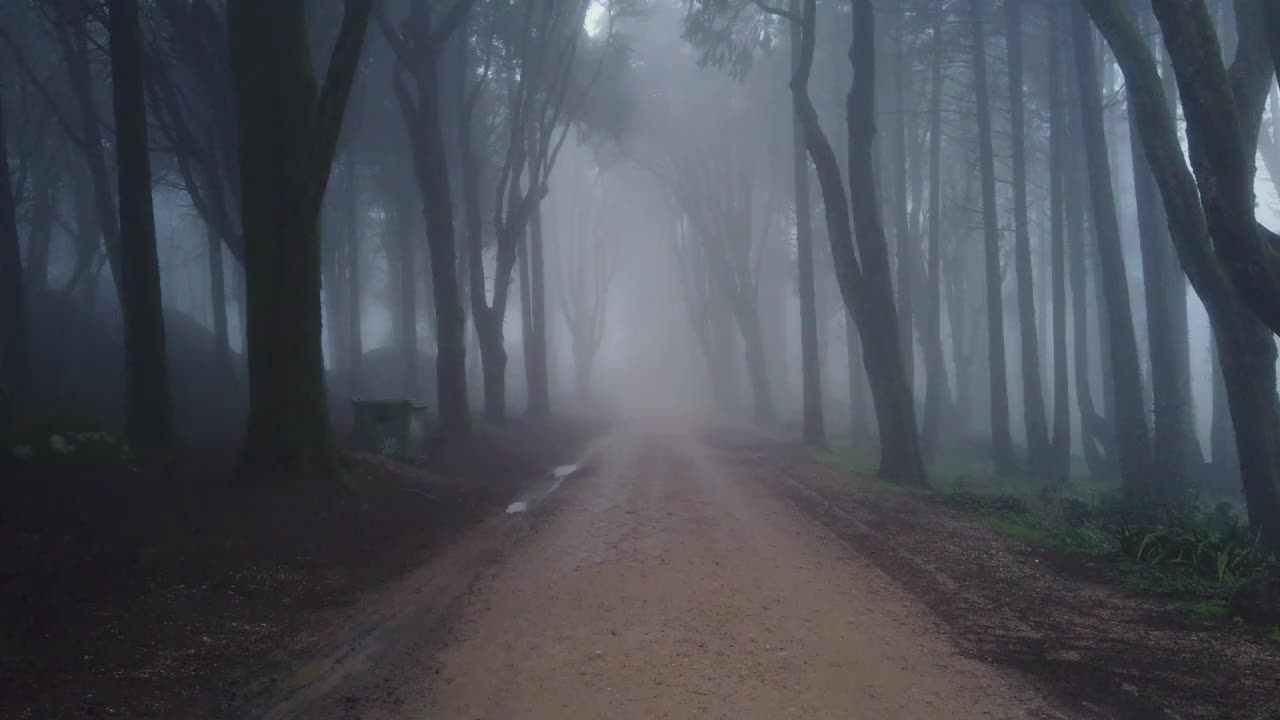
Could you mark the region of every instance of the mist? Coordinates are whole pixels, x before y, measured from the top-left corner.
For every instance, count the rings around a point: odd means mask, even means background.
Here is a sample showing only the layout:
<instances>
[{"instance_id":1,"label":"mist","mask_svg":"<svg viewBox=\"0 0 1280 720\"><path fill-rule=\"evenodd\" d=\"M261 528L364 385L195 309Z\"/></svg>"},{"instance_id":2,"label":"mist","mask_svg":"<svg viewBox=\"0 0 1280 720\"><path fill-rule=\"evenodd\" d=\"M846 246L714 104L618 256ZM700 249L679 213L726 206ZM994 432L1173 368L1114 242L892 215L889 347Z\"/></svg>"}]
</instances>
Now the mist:
<instances>
[{"instance_id":1,"label":"mist","mask_svg":"<svg viewBox=\"0 0 1280 720\"><path fill-rule=\"evenodd\" d=\"M873 706L883 688L922 688L930 699L1015 697L1004 668L1035 677L1047 707L1085 687L1118 717L1253 716L1273 707L1280 600L1280 364L1280 3L1245 0L214 0L9 0L0 5L0 557L0 617L22 619L10 674L8 638L0 638L0 688L14 678L13 717L77 716L81 695L136 717L317 716L358 677L370 687L413 688L438 655L434 640L405 649L387 638L436 638L471 591L482 592L435 706L406 693L403 707L509 718L518 699L483 679L533 667L543 638L566 642L557 672L525 683L557 689L542 716L584 717L604 706L571 656L599 661L601 686L659 698L636 715L650 718L714 695L698 712L773 717L801 706L828 718ZM201 715L186 713L190 680L284 666L285 637L318 656L317 638L344 645L324 671L299 670L295 696L245 681L235 699L200 695ZM798 699L735 686L775 661L775 648L795 649L799 668L843 668ZM309 613L354 606L350 627L336 631ZM893 651L838 645L844 627ZM713 675L661 675L692 656ZM1228 711L1213 703L1240 677L1250 678ZM949 624L946 640L915 619L931 612ZM921 637L956 657L933 666ZM892 669L958 666L981 657L970 673ZM1068 624L1066 615L1097 611L1100 622ZM154 684L135 696L118 678ZM488 646L510 634L517 654Z\"/></svg>"}]
</instances>

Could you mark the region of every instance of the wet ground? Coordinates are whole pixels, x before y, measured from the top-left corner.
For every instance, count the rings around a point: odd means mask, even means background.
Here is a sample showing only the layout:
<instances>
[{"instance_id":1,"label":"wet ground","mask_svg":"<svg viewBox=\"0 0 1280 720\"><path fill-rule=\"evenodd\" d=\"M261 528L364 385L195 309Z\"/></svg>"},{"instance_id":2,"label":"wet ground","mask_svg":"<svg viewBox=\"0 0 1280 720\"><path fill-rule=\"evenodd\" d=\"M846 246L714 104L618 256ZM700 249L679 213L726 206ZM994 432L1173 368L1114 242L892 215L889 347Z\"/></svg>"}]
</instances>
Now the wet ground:
<instances>
[{"instance_id":1,"label":"wet ground","mask_svg":"<svg viewBox=\"0 0 1280 720\"><path fill-rule=\"evenodd\" d=\"M165 685L213 702L166 705L168 712L115 712L120 717L502 720L553 718L1084 718L1205 718L1280 720L1280 650L1254 630L1191 617L1178 604L1132 595L1069 559L1047 556L995 533L975 519L827 466L801 447L741 431L711 432L685 421L627 421L585 446L528 427L504 440L540 450L498 473L474 473L476 462L499 455L492 445L458 462L476 478L504 476L469 513L451 498L479 481L413 480L423 506L403 500L374 510L364 523L405 516L394 532L362 536L362 557L385 571L355 594L349 580L340 607L296 605L294 615L263 622L274 634L234 653L239 668L214 663ZM426 545L405 545L418 515L450 530ZM219 624L188 605L196 631ZM138 627L140 642L165 645ZM72 713L17 717L95 717ZM228 692L227 682L249 683Z\"/></svg>"}]
</instances>

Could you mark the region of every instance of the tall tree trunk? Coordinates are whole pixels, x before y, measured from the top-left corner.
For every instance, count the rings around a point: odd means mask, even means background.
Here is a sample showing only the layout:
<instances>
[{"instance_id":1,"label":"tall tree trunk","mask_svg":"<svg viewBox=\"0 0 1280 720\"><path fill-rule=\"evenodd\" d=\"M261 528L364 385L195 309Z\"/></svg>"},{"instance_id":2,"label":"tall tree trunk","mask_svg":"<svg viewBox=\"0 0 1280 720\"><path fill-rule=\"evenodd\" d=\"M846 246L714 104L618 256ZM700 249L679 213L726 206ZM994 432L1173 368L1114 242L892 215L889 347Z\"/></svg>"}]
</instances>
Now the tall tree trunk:
<instances>
[{"instance_id":1,"label":"tall tree trunk","mask_svg":"<svg viewBox=\"0 0 1280 720\"><path fill-rule=\"evenodd\" d=\"M1060 13L1055 7L1048 10L1049 19L1050 167L1050 245L1052 285L1052 343L1054 362L1053 430L1048 468L1050 482L1060 486L1066 483L1070 473L1071 439L1066 312L1066 271L1064 213L1064 162L1066 133L1060 58L1060 43L1062 35L1058 20Z\"/></svg>"},{"instance_id":2,"label":"tall tree trunk","mask_svg":"<svg viewBox=\"0 0 1280 720\"><path fill-rule=\"evenodd\" d=\"M927 477L920 448L913 400L902 354L903 341L898 335L897 318L885 236L879 216L877 183L872 168L872 143L874 138L875 46L874 9L870 0L852 0L853 42L849 57L854 69L854 81L846 100L848 143L849 192L862 272L859 290L863 298L855 307L860 332L877 339L877 343L863 343L863 352L877 413L881 454L879 474L908 484L925 485Z\"/></svg>"},{"instance_id":3,"label":"tall tree trunk","mask_svg":"<svg viewBox=\"0 0 1280 720\"><path fill-rule=\"evenodd\" d=\"M937 450L944 405L949 404L950 396L942 342L941 277L941 233L942 220L941 175L943 56L942 27L945 19L943 3L939 1L933 9L933 28L934 34L931 68L931 86L929 106L929 217L926 325L923 342L926 362L926 388L921 443L926 454Z\"/></svg>"},{"instance_id":4,"label":"tall tree trunk","mask_svg":"<svg viewBox=\"0 0 1280 720\"><path fill-rule=\"evenodd\" d=\"M796 222L797 264L800 322L802 373L803 439L808 445L820 447L826 444L821 388L821 376L814 268L808 157L805 153L803 133L799 118L792 112L792 151ZM799 62L800 46L800 28L794 23L790 23L791 57L793 68ZM800 13L800 0L790 0L790 11Z\"/></svg>"},{"instance_id":5,"label":"tall tree trunk","mask_svg":"<svg viewBox=\"0 0 1280 720\"><path fill-rule=\"evenodd\" d=\"M128 428L131 441L140 448L154 450L169 448L174 439L173 414L152 200L151 175L142 69L142 44L138 13L138 0L111 0L109 7L110 52L117 147L118 188L121 255L122 302L128 405Z\"/></svg>"},{"instance_id":6,"label":"tall tree trunk","mask_svg":"<svg viewBox=\"0 0 1280 720\"><path fill-rule=\"evenodd\" d=\"M217 370L224 380L234 377L231 362L227 323L225 277L222 242L212 225L206 225L206 238L210 276L210 294L214 324L215 359Z\"/></svg>"},{"instance_id":7,"label":"tall tree trunk","mask_svg":"<svg viewBox=\"0 0 1280 720\"><path fill-rule=\"evenodd\" d=\"M986 284L991 411L991 443L995 470L1002 474L1012 473L1017 465L1011 441L1004 332L1004 317L1000 265L1000 242L996 202L996 188L992 138L990 99L987 85L986 52L984 36L983 0L971 0L971 24L980 160L982 179L982 197L984 237L984 261Z\"/></svg>"},{"instance_id":8,"label":"tall tree trunk","mask_svg":"<svg viewBox=\"0 0 1280 720\"><path fill-rule=\"evenodd\" d=\"M1177 348L1173 342L1170 316L1176 299L1170 291L1170 282L1166 275L1169 268L1167 254L1172 246L1158 189L1141 145L1132 89L1128 89L1128 121L1144 286L1153 401L1152 468L1153 481L1160 483L1153 491L1167 498L1182 497L1188 489L1188 471L1192 463L1191 447L1195 440L1191 425L1189 387L1182 385L1178 375ZM1137 9L1138 26L1142 28L1142 11Z\"/></svg>"},{"instance_id":9,"label":"tall tree trunk","mask_svg":"<svg viewBox=\"0 0 1280 720\"><path fill-rule=\"evenodd\" d=\"M547 416L550 412L546 309L546 269L541 209L535 209L530 219L529 236L529 270L530 278L529 291L530 341L526 349L526 360L528 391L528 414L535 417Z\"/></svg>"},{"instance_id":10,"label":"tall tree trunk","mask_svg":"<svg viewBox=\"0 0 1280 720\"><path fill-rule=\"evenodd\" d=\"M120 233L115 204L114 191L111 183L104 149L107 145L102 138L101 125L93 93L93 84L89 53L88 13L72 13L74 19L59 35L72 91L79 112L80 132L84 145L85 158L91 179L93 200L103 235L104 246L117 294L123 305L120 239Z\"/></svg>"},{"instance_id":11,"label":"tall tree trunk","mask_svg":"<svg viewBox=\"0 0 1280 720\"><path fill-rule=\"evenodd\" d=\"M1077 74L1080 91L1085 157L1088 166L1095 232L1101 266L1101 282L1106 302L1107 334L1115 401L1114 427L1117 458L1126 496L1133 499L1149 493L1151 452L1131 308L1107 151L1107 139L1104 133L1100 90L1098 85L1092 32L1084 10L1076 7L1072 14Z\"/></svg>"},{"instance_id":12,"label":"tall tree trunk","mask_svg":"<svg viewBox=\"0 0 1280 720\"><path fill-rule=\"evenodd\" d=\"M904 17L906 10L904 5L903 10L893 13L893 70L892 79L894 109L892 114L891 135L894 171L892 175L894 183L892 212L895 224L895 241L897 253L896 280L896 298L898 306L898 328L904 373L909 388L914 385L915 354L914 350L912 270L917 262L916 251L909 227L906 136L907 118L905 98L911 79L908 66L904 57Z\"/></svg>"},{"instance_id":13,"label":"tall tree trunk","mask_svg":"<svg viewBox=\"0 0 1280 720\"><path fill-rule=\"evenodd\" d=\"M417 306L416 267L413 214L411 197L404 183L393 174L388 179L384 191L387 195L384 207L389 208L390 221L395 243L397 276L395 284L396 298L396 311L394 315L396 326L395 338L400 353L403 376L402 392L408 397L415 398L420 395Z\"/></svg>"},{"instance_id":14,"label":"tall tree trunk","mask_svg":"<svg viewBox=\"0 0 1280 720\"><path fill-rule=\"evenodd\" d=\"M850 439L854 447L863 447L869 443L870 435L867 420L866 393L866 376L862 361L861 341L853 313L847 309L844 313L849 393L850 423Z\"/></svg>"},{"instance_id":15,"label":"tall tree trunk","mask_svg":"<svg viewBox=\"0 0 1280 720\"><path fill-rule=\"evenodd\" d=\"M742 339L745 364L752 392L754 422L758 425L766 426L776 420L776 411L773 404L770 380L768 374L764 343L757 300L754 296L738 297L732 302L732 311Z\"/></svg>"},{"instance_id":16,"label":"tall tree trunk","mask_svg":"<svg viewBox=\"0 0 1280 720\"><path fill-rule=\"evenodd\" d=\"M359 201L359 187L353 153L347 152L344 159L344 176L346 180L342 202L344 206L343 215L346 224L342 230L346 247L345 253L347 277L345 285L348 292L347 305L347 346L344 351L348 354L347 366L352 394L358 395L361 387L363 352L362 332L361 267L359 232L361 224L358 217Z\"/></svg>"},{"instance_id":17,"label":"tall tree trunk","mask_svg":"<svg viewBox=\"0 0 1280 720\"><path fill-rule=\"evenodd\" d=\"M267 4L252 0L228 0L230 54L239 118L241 191L244 230L250 411L242 462L245 469L309 482L337 480L341 473L325 389L321 325L321 266L318 217L371 10L372 0L348 0L323 87L319 88L312 68L304 0L281 0Z\"/></svg>"},{"instance_id":18,"label":"tall tree trunk","mask_svg":"<svg viewBox=\"0 0 1280 720\"><path fill-rule=\"evenodd\" d=\"M1240 216L1223 206L1242 201L1199 191L1197 185L1220 188L1252 186L1252 159L1243 157L1248 144L1231 141L1232 122L1207 124L1217 131L1212 140L1226 144L1206 153L1203 122L1207 113L1253 113L1248 104L1267 92L1265 83L1249 87L1249 72L1234 75L1246 82L1225 105L1204 103L1201 92L1222 90L1212 78L1223 71L1215 53L1187 52L1191 44L1179 47L1182 62L1202 63L1178 83L1188 104L1191 155L1196 176L1187 168L1173 116L1168 112L1156 66L1143 37L1112 1L1085 0L1084 4L1102 30L1125 71L1140 117L1140 137L1162 195L1172 237L1182 266L1203 301L1210 318L1231 413L1250 523L1270 547L1280 549L1280 400L1276 394L1275 339L1254 312L1258 298L1248 294L1259 287L1238 276L1237 259L1221 246L1250 238L1220 236L1243 230ZM1188 42L1185 32L1205 29L1178 25L1186 18L1160 15L1165 10L1185 11L1187 3L1176 3L1177 7L1155 6L1169 49ZM1271 81L1268 75L1251 79ZM1218 151L1225 157L1206 157Z\"/></svg>"},{"instance_id":19,"label":"tall tree trunk","mask_svg":"<svg viewBox=\"0 0 1280 720\"><path fill-rule=\"evenodd\" d=\"M1068 154L1064 159L1064 188L1063 193L1065 242L1070 272L1072 307L1072 342L1074 358L1076 398L1080 416L1081 444L1091 475L1101 478L1114 476L1114 434L1109 431L1095 404L1090 367L1092 336L1089 326L1088 241L1084 226L1084 185L1086 181L1082 160L1075 154ZM1077 113L1066 125L1063 143L1067 148L1079 148L1079 122Z\"/></svg>"},{"instance_id":20,"label":"tall tree trunk","mask_svg":"<svg viewBox=\"0 0 1280 720\"><path fill-rule=\"evenodd\" d=\"M1211 339L1209 350L1211 361L1211 384L1210 453L1209 465L1211 476L1211 480L1217 489L1231 492L1239 486L1239 459L1237 454L1223 369L1217 350L1219 343Z\"/></svg>"},{"instance_id":21,"label":"tall tree trunk","mask_svg":"<svg viewBox=\"0 0 1280 720\"><path fill-rule=\"evenodd\" d=\"M27 320L21 255L9 161L3 101L0 96L0 431L6 430L11 419L22 406L31 377L27 329ZM44 192L44 188L36 188L34 192Z\"/></svg>"},{"instance_id":22,"label":"tall tree trunk","mask_svg":"<svg viewBox=\"0 0 1280 720\"><path fill-rule=\"evenodd\" d=\"M1015 237L1014 255L1020 323L1020 347L1024 410L1029 468L1040 471L1048 470L1048 432L1042 382L1032 269L1028 212L1023 89L1022 28L1023 0L1005 0L1009 70Z\"/></svg>"}]
</instances>

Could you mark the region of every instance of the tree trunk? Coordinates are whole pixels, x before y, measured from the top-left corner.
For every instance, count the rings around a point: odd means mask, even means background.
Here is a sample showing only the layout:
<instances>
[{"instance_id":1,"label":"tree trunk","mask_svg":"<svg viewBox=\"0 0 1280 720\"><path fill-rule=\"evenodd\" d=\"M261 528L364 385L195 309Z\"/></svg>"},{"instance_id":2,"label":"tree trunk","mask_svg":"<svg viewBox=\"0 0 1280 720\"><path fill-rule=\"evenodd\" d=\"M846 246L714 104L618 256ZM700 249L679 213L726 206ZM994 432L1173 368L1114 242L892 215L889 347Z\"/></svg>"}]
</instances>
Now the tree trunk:
<instances>
[{"instance_id":1,"label":"tree trunk","mask_svg":"<svg viewBox=\"0 0 1280 720\"><path fill-rule=\"evenodd\" d=\"M1230 261L1220 260L1222 240L1215 231L1210 244L1210 206L1223 199L1199 192L1182 152L1178 136L1153 60L1140 33L1111 1L1085 0L1085 4L1104 34L1125 71L1139 115L1141 140L1161 193L1180 263L1206 306L1218 351L1232 420L1251 525L1271 548L1280 548L1280 399L1276 394L1276 350L1271 332L1248 310L1255 307ZM1205 89L1189 87L1206 76L1199 74L1178 85L1191 96ZM1249 163L1237 158L1215 158L1251 174ZM1192 162L1205 162L1202 148L1192 139ZM1207 180L1224 168L1198 167ZM1221 187L1240 182L1240 178L1222 179ZM1217 230L1226 232L1219 217Z\"/></svg>"},{"instance_id":2,"label":"tree trunk","mask_svg":"<svg viewBox=\"0 0 1280 720\"><path fill-rule=\"evenodd\" d=\"M1153 407L1152 459L1153 491L1167 498L1182 498L1188 490L1188 470L1192 463L1191 446L1195 441L1191 426L1189 387L1182 384L1178 376L1177 349L1173 341L1170 319L1174 298L1170 292L1170 283L1166 275L1169 265L1166 255L1171 245L1158 191L1140 141L1134 99L1129 97L1128 121L1143 275L1151 374ZM1137 14L1140 29L1142 14L1140 10Z\"/></svg>"},{"instance_id":3,"label":"tree trunk","mask_svg":"<svg viewBox=\"0 0 1280 720\"><path fill-rule=\"evenodd\" d=\"M227 323L225 279L222 240L217 234L212 225L206 225L206 237L210 275L210 293L214 324L215 360L217 369L225 380L235 377L231 362Z\"/></svg>"},{"instance_id":4,"label":"tree trunk","mask_svg":"<svg viewBox=\"0 0 1280 720\"><path fill-rule=\"evenodd\" d=\"M941 278L941 250L942 220L941 173L943 62L942 27L945 19L943 6L940 1L934 8L933 28L934 34L931 69L931 87L929 107L930 122L929 173L929 217L926 324L923 344L926 364L926 388L921 443L926 454L937 450L944 406L951 402L942 341Z\"/></svg>"},{"instance_id":5,"label":"tree trunk","mask_svg":"<svg viewBox=\"0 0 1280 720\"><path fill-rule=\"evenodd\" d=\"M414 226L411 220L411 203L405 188L394 180L388 184L392 197L387 199L394 203L393 215L397 246L398 281L396 285L398 310L396 314L398 325L396 335L401 355L401 365L403 372L403 391L408 398L417 398L421 393L418 362L417 301Z\"/></svg>"},{"instance_id":6,"label":"tree trunk","mask_svg":"<svg viewBox=\"0 0 1280 720\"><path fill-rule=\"evenodd\" d=\"M360 255L359 231L360 225L358 216L359 202L359 186L356 174L356 167L352 153L348 152L344 159L344 175L347 183L343 193L344 217L346 224L342 231L346 245L346 288L348 292L346 316L348 324L346 335L348 346L344 349L348 356L347 366L351 392L358 395L361 385L363 356Z\"/></svg>"},{"instance_id":7,"label":"tree trunk","mask_svg":"<svg viewBox=\"0 0 1280 720\"><path fill-rule=\"evenodd\" d=\"M872 168L872 144L874 137L875 47L874 8L869 0L853 0L853 45L850 51L850 61L854 68L854 81L846 101L848 143L849 193L862 271L860 287L856 289L863 298L854 308L860 332L878 340L874 343L863 343L863 353L878 418L880 445L880 475L912 485L926 485L927 477L919 444L913 399L902 356L903 341L898 335L898 314L895 310L887 247L878 209L876 180ZM834 201L824 190L828 204Z\"/></svg>"},{"instance_id":8,"label":"tree trunk","mask_svg":"<svg viewBox=\"0 0 1280 720\"><path fill-rule=\"evenodd\" d=\"M850 439L854 447L865 447L871 439L867 421L866 384L866 374L862 362L861 342L853 313L847 309L844 313L849 393L850 421Z\"/></svg>"},{"instance_id":9,"label":"tree trunk","mask_svg":"<svg viewBox=\"0 0 1280 720\"><path fill-rule=\"evenodd\" d=\"M529 311L530 327L529 342L526 348L527 389L528 399L527 413L531 416L542 417L550 414L546 308L545 265L542 218L540 209L535 209L530 220L529 235Z\"/></svg>"},{"instance_id":10,"label":"tree trunk","mask_svg":"<svg viewBox=\"0 0 1280 720\"><path fill-rule=\"evenodd\" d=\"M91 179L93 201L103 236L103 242L117 295L123 305L120 249L119 245L120 235L113 190L106 160L100 120L93 94L92 70L89 56L88 13L73 13L74 19L60 37L72 91L79 112L80 130L85 149L85 158Z\"/></svg>"},{"instance_id":11,"label":"tree trunk","mask_svg":"<svg viewBox=\"0 0 1280 720\"><path fill-rule=\"evenodd\" d=\"M1216 340L1211 340L1209 351L1211 359L1211 407L1210 430L1210 457L1209 466L1212 484L1220 491L1233 492L1239 487L1240 477L1240 467L1232 427L1231 414L1222 365L1217 350L1220 345Z\"/></svg>"},{"instance_id":12,"label":"tree trunk","mask_svg":"<svg viewBox=\"0 0 1280 720\"><path fill-rule=\"evenodd\" d=\"M173 414L153 210L149 148L147 142L147 118L143 87L142 44L138 13L138 0L110 0L109 21L114 116L116 129L121 268L120 296L122 301L128 406L128 428L131 441L139 448L156 451L170 447L174 439Z\"/></svg>"},{"instance_id":13,"label":"tree trunk","mask_svg":"<svg viewBox=\"0 0 1280 720\"><path fill-rule=\"evenodd\" d=\"M371 10L371 0L348 0L323 87L318 89L312 66L303 0L263 3L252 0L228 0L230 51L239 118L241 190L244 232L250 410L242 463L246 470L277 474L306 482L336 480L342 475L325 390L321 325L321 268L318 216Z\"/></svg>"},{"instance_id":14,"label":"tree trunk","mask_svg":"<svg viewBox=\"0 0 1280 720\"><path fill-rule=\"evenodd\" d=\"M757 301L754 297L740 297L733 304L733 314L742 338L745 364L752 391L754 422L760 426L766 426L772 423L776 418L766 360L764 344Z\"/></svg>"},{"instance_id":15,"label":"tree trunk","mask_svg":"<svg viewBox=\"0 0 1280 720\"><path fill-rule=\"evenodd\" d=\"M1104 478L1113 476L1112 468L1115 455L1112 449L1114 438L1095 404L1090 368L1091 333L1089 327L1089 307L1087 247L1088 243L1083 221L1085 213L1083 191L1086 180L1081 159L1074 153L1063 158L1064 187L1063 194L1065 242L1070 272L1072 307L1072 342L1074 358L1076 398L1080 416L1081 444L1090 473L1095 477ZM1078 148L1079 113L1066 124L1063 145L1068 148Z\"/></svg>"},{"instance_id":16,"label":"tree trunk","mask_svg":"<svg viewBox=\"0 0 1280 720\"><path fill-rule=\"evenodd\" d=\"M971 0L971 24L980 160L982 179L982 197L984 237L984 260L986 287L991 412L991 441L994 468L998 474L1011 474L1017 466L1011 441L1004 332L1004 319L1000 264L1000 242L996 201L996 188L992 138L990 100L987 85L986 54L984 35L983 0Z\"/></svg>"},{"instance_id":17,"label":"tree trunk","mask_svg":"<svg viewBox=\"0 0 1280 720\"><path fill-rule=\"evenodd\" d=\"M798 290L799 296L802 374L803 438L806 444L822 448L826 443L821 388L821 376L814 267L808 159L804 147L803 131L798 117L792 112L793 179L795 198ZM799 62L800 44L800 29L793 22L790 26L792 52L791 61L793 66ZM792 13L799 13L800 0L791 0L790 6Z\"/></svg>"},{"instance_id":18,"label":"tree trunk","mask_svg":"<svg viewBox=\"0 0 1280 720\"><path fill-rule=\"evenodd\" d=\"M8 153L8 145L2 96L0 98L0 433L7 429L11 420L22 406L31 379L22 263ZM34 192L45 192L44 188L36 188Z\"/></svg>"},{"instance_id":19,"label":"tree trunk","mask_svg":"<svg viewBox=\"0 0 1280 720\"><path fill-rule=\"evenodd\" d=\"M1058 22L1059 10L1049 9L1049 16L1050 168L1050 245L1052 285L1052 343L1054 362L1053 430L1048 467L1049 481L1058 486L1065 484L1070 476L1071 436L1066 315L1066 269L1064 219L1064 162L1066 134L1064 130L1065 118L1059 45L1062 35Z\"/></svg>"},{"instance_id":20,"label":"tree trunk","mask_svg":"<svg viewBox=\"0 0 1280 720\"><path fill-rule=\"evenodd\" d=\"M1100 89L1098 85L1092 33L1085 11L1075 7L1072 15L1076 62L1081 104L1084 147L1089 176L1095 231L1101 265L1101 283L1106 303L1107 333L1115 399L1114 427L1117 458L1126 496L1133 500L1149 493L1151 452L1132 315L1107 152L1107 139L1104 134Z\"/></svg>"},{"instance_id":21,"label":"tree trunk","mask_svg":"<svg viewBox=\"0 0 1280 720\"><path fill-rule=\"evenodd\" d=\"M913 321L913 286L912 271L917 261L914 241L909 228L906 137L907 119L905 97L910 85L910 75L903 51L904 37L903 19L906 11L905 7L893 14L893 69L892 80L894 109L892 114L891 135L894 171L892 177L894 182L892 212L895 224L895 241L897 253L896 280L896 299L898 306L898 327L904 376L910 389L914 385L915 361Z\"/></svg>"},{"instance_id":22,"label":"tree trunk","mask_svg":"<svg viewBox=\"0 0 1280 720\"><path fill-rule=\"evenodd\" d=\"M1048 432L1042 382L1038 331L1036 327L1035 294L1033 283L1028 212L1023 89L1022 28L1023 0L1005 0L1010 94L1015 236L1014 261L1017 280L1024 418L1026 429L1028 469L1042 472L1048 469Z\"/></svg>"}]
</instances>

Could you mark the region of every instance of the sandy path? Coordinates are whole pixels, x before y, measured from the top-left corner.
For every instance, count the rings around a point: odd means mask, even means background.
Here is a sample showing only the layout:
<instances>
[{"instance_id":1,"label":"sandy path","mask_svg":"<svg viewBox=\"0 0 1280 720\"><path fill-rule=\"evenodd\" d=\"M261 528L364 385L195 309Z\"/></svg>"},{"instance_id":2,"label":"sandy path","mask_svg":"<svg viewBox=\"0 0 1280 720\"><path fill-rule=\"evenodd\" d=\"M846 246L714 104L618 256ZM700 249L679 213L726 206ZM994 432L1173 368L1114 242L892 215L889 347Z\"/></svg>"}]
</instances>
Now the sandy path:
<instances>
[{"instance_id":1,"label":"sandy path","mask_svg":"<svg viewBox=\"0 0 1280 720\"><path fill-rule=\"evenodd\" d=\"M880 572L751 479L730 474L690 429L648 425L625 426L601 444L597 470L562 487L554 517L485 579L463 608L457 639L443 651L439 673L396 708L395 717L432 717L440 720L570 718L1011 718L1059 716L1017 679L959 654L939 633L929 615Z\"/></svg>"}]
</instances>

